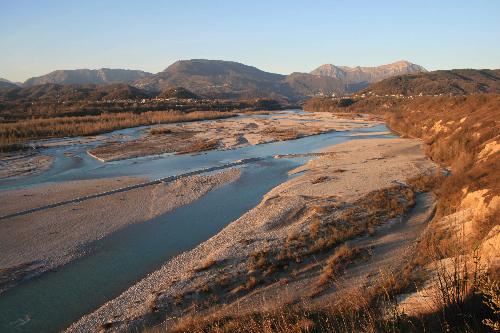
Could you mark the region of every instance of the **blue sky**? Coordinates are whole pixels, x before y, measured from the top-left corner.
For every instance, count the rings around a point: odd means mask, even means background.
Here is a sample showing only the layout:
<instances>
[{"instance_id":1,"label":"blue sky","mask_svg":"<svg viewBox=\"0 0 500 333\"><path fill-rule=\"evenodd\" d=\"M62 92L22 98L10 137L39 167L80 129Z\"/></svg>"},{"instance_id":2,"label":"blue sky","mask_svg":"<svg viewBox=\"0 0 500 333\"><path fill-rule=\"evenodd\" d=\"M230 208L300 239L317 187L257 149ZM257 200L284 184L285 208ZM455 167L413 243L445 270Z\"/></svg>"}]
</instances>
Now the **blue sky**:
<instances>
[{"instance_id":1,"label":"blue sky","mask_svg":"<svg viewBox=\"0 0 500 333\"><path fill-rule=\"evenodd\" d=\"M153 72L161 71L175 60L197 58L232 60L255 66L264 70L286 74L295 71L309 71L324 63L354 66L368 66L384 64L404 59L417 63L431 70L455 68L500 68L500 0L413 1L333 0L242 1L232 0L183 1L71 0L0 0L0 77L22 82L28 77L41 75L56 69L99 68L103 67L141 69Z\"/></svg>"}]
</instances>

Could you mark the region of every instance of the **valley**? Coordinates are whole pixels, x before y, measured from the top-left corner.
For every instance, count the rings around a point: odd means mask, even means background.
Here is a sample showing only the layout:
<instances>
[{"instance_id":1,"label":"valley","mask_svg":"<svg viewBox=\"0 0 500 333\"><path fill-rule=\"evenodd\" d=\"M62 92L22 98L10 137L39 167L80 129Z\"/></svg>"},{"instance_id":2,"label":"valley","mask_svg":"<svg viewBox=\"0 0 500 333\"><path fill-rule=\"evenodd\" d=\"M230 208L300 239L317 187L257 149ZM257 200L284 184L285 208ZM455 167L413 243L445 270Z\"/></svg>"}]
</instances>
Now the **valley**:
<instances>
[{"instance_id":1,"label":"valley","mask_svg":"<svg viewBox=\"0 0 500 333\"><path fill-rule=\"evenodd\" d=\"M10 87L0 90L2 152L0 158L0 330L18 332L267 332L267 326L278 332L303 332L312 327L327 331L386 330L412 327L421 332L443 329L443 322L482 328L481 316L493 316L486 306L499 272L499 99L498 70L457 70L428 72L420 66L404 62L372 68L325 65L310 73L293 73L286 77L234 62L191 60L177 62L160 73L122 73L116 77L106 71L58 72L25 87ZM447 295L457 284L464 288L451 304ZM142 76L136 81L119 82L129 74ZM80 83L80 73L93 82Z\"/></svg>"}]
</instances>

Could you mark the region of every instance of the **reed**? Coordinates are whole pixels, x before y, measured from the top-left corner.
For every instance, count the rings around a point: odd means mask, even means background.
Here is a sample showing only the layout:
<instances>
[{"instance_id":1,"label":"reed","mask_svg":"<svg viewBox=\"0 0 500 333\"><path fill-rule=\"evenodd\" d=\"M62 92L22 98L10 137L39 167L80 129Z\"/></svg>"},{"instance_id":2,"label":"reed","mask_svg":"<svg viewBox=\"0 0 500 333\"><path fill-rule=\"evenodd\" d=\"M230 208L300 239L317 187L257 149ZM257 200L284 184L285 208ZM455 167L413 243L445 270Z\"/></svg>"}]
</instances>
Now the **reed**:
<instances>
[{"instance_id":1,"label":"reed","mask_svg":"<svg viewBox=\"0 0 500 333\"><path fill-rule=\"evenodd\" d=\"M13 123L8 123L0 124L0 151L5 151L17 149L28 140L61 137L68 137L94 135L109 132L115 130L133 127L148 125L205 120L233 117L235 113L214 111L196 111L187 113L176 111L147 111L149 112L137 113L128 112L77 117L64 117L24 120Z\"/></svg>"}]
</instances>

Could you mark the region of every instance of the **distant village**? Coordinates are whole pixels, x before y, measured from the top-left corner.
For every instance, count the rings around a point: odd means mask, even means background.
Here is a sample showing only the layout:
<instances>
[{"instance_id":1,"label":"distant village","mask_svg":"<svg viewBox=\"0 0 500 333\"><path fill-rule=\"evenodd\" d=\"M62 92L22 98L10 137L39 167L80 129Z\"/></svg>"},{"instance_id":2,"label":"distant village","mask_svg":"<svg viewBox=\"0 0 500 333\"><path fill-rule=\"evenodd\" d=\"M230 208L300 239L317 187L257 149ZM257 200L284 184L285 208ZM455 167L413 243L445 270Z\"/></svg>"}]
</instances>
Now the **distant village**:
<instances>
[{"instance_id":1,"label":"distant village","mask_svg":"<svg viewBox=\"0 0 500 333\"><path fill-rule=\"evenodd\" d=\"M390 94L381 95L371 92L373 91L368 91L368 92L360 94L342 95L338 95L334 93L327 95L322 93L318 93L315 97L329 97L334 100L339 100L349 98L359 99L371 97L380 97L404 99L412 99L416 97L421 97L426 96L430 97L447 96L453 96L453 93L445 94L426 94L420 93L417 95Z\"/></svg>"}]
</instances>

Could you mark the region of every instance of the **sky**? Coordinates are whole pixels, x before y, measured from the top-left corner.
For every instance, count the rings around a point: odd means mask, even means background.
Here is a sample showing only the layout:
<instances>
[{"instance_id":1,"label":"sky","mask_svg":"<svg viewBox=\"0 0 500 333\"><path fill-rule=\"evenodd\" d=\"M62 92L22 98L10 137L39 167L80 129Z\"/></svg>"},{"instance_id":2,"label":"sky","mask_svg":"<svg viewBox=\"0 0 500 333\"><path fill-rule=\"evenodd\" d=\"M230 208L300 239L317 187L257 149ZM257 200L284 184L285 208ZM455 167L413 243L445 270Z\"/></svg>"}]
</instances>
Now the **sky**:
<instances>
[{"instance_id":1,"label":"sky","mask_svg":"<svg viewBox=\"0 0 500 333\"><path fill-rule=\"evenodd\" d=\"M256 0L249 1L225 0L196 1L192 0L137 1L119 0L0 0L0 77L15 81L23 81L29 77L42 75L57 69L98 68L119 68L140 69L155 73L161 71L177 60L197 58L231 60L254 66L267 71L286 74L293 72L308 72L325 63L352 66L375 66L404 59L422 65L429 70L459 68L500 68L500 0L383 1L361 0Z\"/></svg>"}]
</instances>

